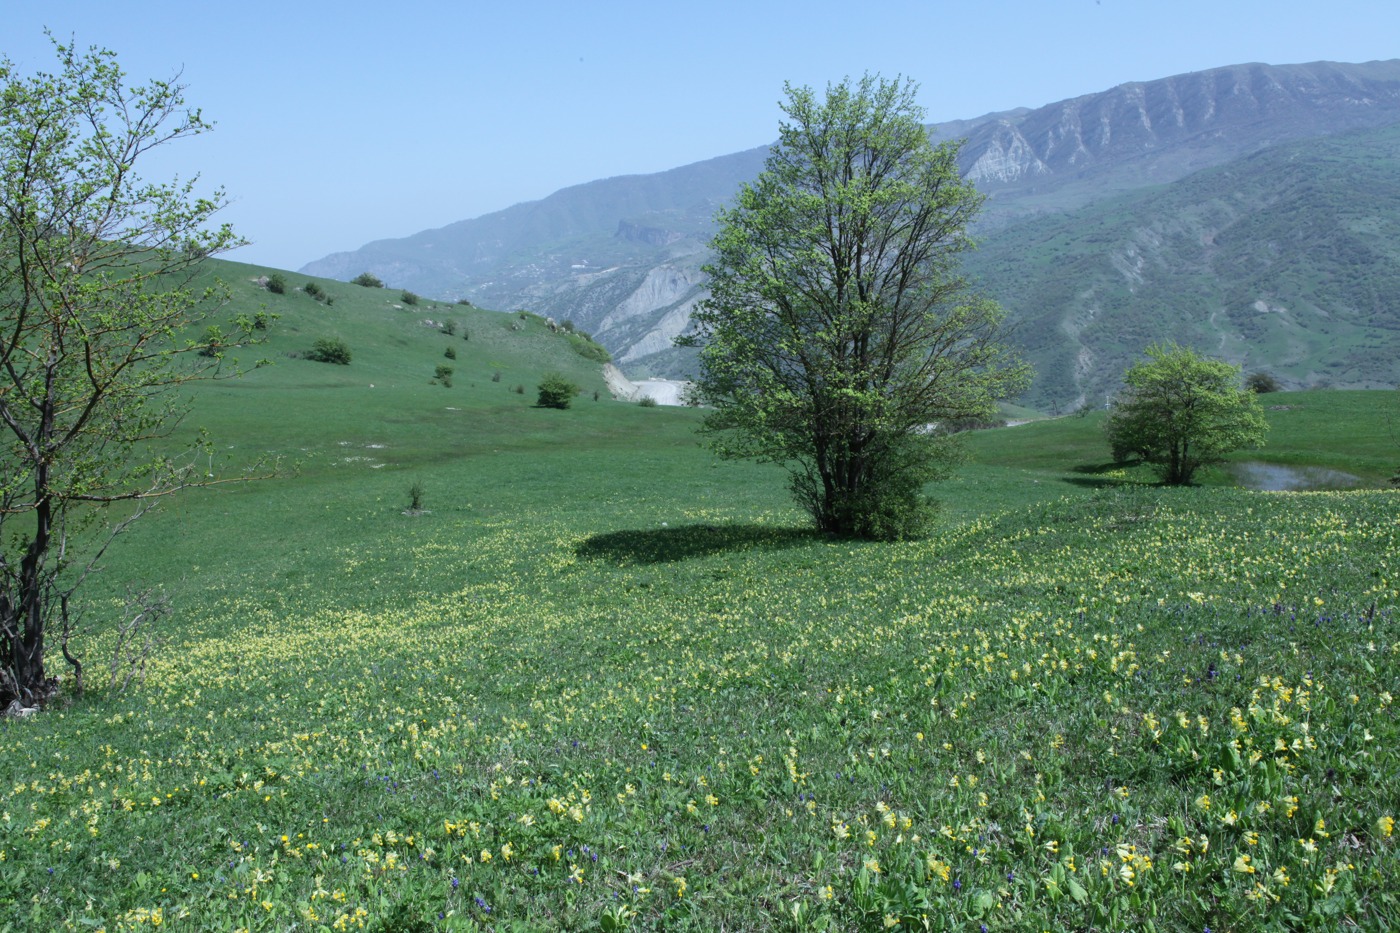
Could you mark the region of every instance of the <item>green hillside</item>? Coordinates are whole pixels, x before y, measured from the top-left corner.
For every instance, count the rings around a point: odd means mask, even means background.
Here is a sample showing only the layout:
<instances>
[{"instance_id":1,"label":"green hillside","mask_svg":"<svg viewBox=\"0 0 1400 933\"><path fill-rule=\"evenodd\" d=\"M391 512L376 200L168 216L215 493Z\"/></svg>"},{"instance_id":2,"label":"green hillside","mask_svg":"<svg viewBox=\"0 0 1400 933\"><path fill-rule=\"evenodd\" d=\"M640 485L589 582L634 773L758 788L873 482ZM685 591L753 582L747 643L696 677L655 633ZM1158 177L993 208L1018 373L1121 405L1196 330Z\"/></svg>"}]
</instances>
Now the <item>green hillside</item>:
<instances>
[{"instance_id":1,"label":"green hillside","mask_svg":"<svg viewBox=\"0 0 1400 933\"><path fill-rule=\"evenodd\" d=\"M427 302L401 308L400 293L322 281L330 307L297 290L276 297L250 281L271 271L221 263L242 307L280 314L264 349L274 366L192 391L193 415L235 459L272 451L303 465L265 482L189 492L131 530L89 586L88 696L0 725L0 930L700 930L1385 928L1400 924L1399 735L1392 692L1400 680L1397 494L1381 489L1288 495L1227 488L1156 489L1108 460L1095 414L974 434L967 467L945 487L946 521L932 540L885 545L829 539L808 532L775 468L716 460L695 442L698 412L609 401L597 368L539 320ZM1384 442L1393 392L1269 395L1276 447L1257 456L1354 470L1374 486L1400 451ZM172 603L144 678L122 693L107 687L110 628L129 587L156 584ZM534 408L533 385L545 368L565 371L586 387L569 411ZM289 357L330 336L352 347L349 367ZM429 384L438 363L454 365L453 386ZM424 486L423 512L407 513L412 483Z\"/></svg>"},{"instance_id":2,"label":"green hillside","mask_svg":"<svg viewBox=\"0 0 1400 933\"><path fill-rule=\"evenodd\" d=\"M1257 370L1271 371L1289 386L1391 387L1400 381L1400 250L1400 126L1277 147L1161 188L1107 200L1068 215L1042 218L988 237L966 267L1010 311L1038 377L1026 403L1064 411L1084 402L1098 406L1116 389L1121 373L1149 342L1171 339Z\"/></svg>"}]
</instances>

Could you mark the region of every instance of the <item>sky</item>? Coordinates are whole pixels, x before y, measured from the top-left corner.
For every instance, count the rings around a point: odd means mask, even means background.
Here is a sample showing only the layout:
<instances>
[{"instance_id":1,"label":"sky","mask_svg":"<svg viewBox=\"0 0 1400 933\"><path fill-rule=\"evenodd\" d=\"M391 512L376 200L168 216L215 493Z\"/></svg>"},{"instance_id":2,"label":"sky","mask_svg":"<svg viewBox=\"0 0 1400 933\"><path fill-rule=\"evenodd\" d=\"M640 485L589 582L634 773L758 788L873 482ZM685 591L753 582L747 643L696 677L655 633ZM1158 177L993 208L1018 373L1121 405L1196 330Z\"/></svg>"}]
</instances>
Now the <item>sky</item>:
<instances>
[{"instance_id":1,"label":"sky","mask_svg":"<svg viewBox=\"0 0 1400 933\"><path fill-rule=\"evenodd\" d=\"M567 3L532 0L370 3L359 0L240 0L218 3L154 0L0 0L0 52L23 74L53 69L55 60L45 27L59 39L112 50L134 83L180 75L188 102L217 124L214 133L174 143L138 166L149 180L198 174L204 194L222 185L231 201L221 217L251 242L225 258L291 270L331 253L468 219L599 178L656 172L769 143L777 136L784 82L816 88L867 72L914 78L931 123L1050 103L1123 84L1244 62L1366 61L1400 57L1400 4L1392 0L1031 0L849 0Z\"/></svg>"}]
</instances>

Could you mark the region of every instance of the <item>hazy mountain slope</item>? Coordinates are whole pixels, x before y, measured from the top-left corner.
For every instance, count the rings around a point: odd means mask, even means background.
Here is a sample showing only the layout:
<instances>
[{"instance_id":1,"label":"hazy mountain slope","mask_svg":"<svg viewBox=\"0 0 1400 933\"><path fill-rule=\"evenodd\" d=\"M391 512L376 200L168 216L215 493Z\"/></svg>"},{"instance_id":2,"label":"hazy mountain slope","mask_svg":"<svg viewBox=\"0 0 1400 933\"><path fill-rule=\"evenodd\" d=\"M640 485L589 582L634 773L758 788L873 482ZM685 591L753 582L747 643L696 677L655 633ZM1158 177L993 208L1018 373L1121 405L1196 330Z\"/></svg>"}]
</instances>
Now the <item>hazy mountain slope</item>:
<instances>
[{"instance_id":1,"label":"hazy mountain slope","mask_svg":"<svg viewBox=\"0 0 1400 933\"><path fill-rule=\"evenodd\" d=\"M1029 401L1057 408L1102 403L1127 364L1152 342L1168 338L1280 376L1290 387L1332 384L1350 387L1391 386L1400 380L1400 166L1400 126L1283 145L1161 187L1101 201L1069 214L1048 216L1009 227L987 238L965 266L1008 309L1018 325L1017 336L1039 373Z\"/></svg>"},{"instance_id":2,"label":"hazy mountain slope","mask_svg":"<svg viewBox=\"0 0 1400 933\"><path fill-rule=\"evenodd\" d=\"M591 331L629 371L679 375L689 362L669 345L704 292L702 266L716 208L759 171L767 149L759 148L652 175L619 177L568 188L542 200L401 239L380 241L312 263L304 271L342 279L370 270L391 284L450 299L464 297L491 308L529 308ZM964 137L962 169L991 195L979 230L986 236L1120 194L1181 179L1202 169L1231 163L1283 142L1400 123L1400 60L1362 64L1240 65L1126 85L1032 110L1018 110L941 125L938 136ZM1114 354L1082 354L1072 340L1077 365L1087 373L1067 380L1059 366L1037 390L1042 398L1070 401L1114 375L1095 372L1115 359ZM1060 264L1050 290L1076 296L1091 285L1074 281L1079 268ZM1062 338L1058 326L1025 338L1037 346L1049 346ZM1313 223L1304 217L1298 229L1308 231ZM1136 210L1155 209L1145 201Z\"/></svg>"},{"instance_id":3,"label":"hazy mountain slope","mask_svg":"<svg viewBox=\"0 0 1400 933\"><path fill-rule=\"evenodd\" d=\"M1163 183L1286 141L1400 122L1400 60L1360 64L1318 63L1280 66L1244 64L1135 83L1045 106L1016 118L988 122L968 135L964 166L967 176L992 197L993 224L1030 209L1064 209L1119 191Z\"/></svg>"}]
</instances>

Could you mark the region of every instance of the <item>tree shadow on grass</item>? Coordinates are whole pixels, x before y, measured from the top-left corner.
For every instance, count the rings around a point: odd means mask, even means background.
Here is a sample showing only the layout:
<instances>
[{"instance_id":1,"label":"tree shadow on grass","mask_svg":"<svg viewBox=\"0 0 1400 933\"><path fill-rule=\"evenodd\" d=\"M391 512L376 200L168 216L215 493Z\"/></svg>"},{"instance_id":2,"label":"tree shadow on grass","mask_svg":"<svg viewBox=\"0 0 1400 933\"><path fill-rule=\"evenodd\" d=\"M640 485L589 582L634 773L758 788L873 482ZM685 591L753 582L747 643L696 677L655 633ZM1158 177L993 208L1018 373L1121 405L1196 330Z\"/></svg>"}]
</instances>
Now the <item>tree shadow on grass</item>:
<instances>
[{"instance_id":1,"label":"tree shadow on grass","mask_svg":"<svg viewBox=\"0 0 1400 933\"><path fill-rule=\"evenodd\" d=\"M643 564L666 563L709 556L717 553L753 550L780 550L822 540L826 537L814 530L756 525L715 525L700 523L688 525L641 530L625 530L592 535L574 549L580 558L609 560L621 564L638 563Z\"/></svg>"},{"instance_id":2,"label":"tree shadow on grass","mask_svg":"<svg viewBox=\"0 0 1400 933\"><path fill-rule=\"evenodd\" d=\"M1110 462L1101 464L1080 464L1071 468L1069 472L1074 475L1064 477L1067 483L1088 488L1105 488L1126 485L1130 485L1121 473L1129 464Z\"/></svg>"}]
</instances>

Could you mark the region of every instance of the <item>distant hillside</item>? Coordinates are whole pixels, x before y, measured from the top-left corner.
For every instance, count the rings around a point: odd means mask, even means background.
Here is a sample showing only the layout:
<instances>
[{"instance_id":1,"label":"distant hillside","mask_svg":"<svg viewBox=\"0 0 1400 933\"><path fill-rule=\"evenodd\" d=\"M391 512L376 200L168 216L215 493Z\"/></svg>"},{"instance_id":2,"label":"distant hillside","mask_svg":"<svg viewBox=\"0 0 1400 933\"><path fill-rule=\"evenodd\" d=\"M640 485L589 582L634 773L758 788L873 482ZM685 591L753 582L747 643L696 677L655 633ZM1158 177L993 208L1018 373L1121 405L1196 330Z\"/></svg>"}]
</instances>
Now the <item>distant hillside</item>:
<instances>
[{"instance_id":1,"label":"distant hillside","mask_svg":"<svg viewBox=\"0 0 1400 933\"><path fill-rule=\"evenodd\" d=\"M392 284L448 299L464 297L493 308L526 308L567 320L594 334L630 373L683 375L691 361L670 346L704 292L703 265L716 209L760 171L767 148L758 148L652 175L613 178L565 189L547 198L402 239L376 242L308 264L304 271L342 280L370 270ZM1201 170L1234 163L1281 143L1400 123L1400 60L1362 64L1239 65L1128 85L1030 110L1022 109L939 125L938 138L964 137L962 168L990 197L979 231L989 239L1117 195L1175 182ZM1038 359L1053 361L1033 390L1036 398L1064 405L1099 392L1116 376L1117 354L1079 351L1077 331L1057 350L1048 349L1064 336L1047 315L1031 315L1022 334ZM1019 280L995 281L1005 266L979 261L978 269L994 294L1016 294ZM1076 282L1069 266L1060 266L1052 291L1077 296L1097 281ZM1327 364L1290 356L1282 366L1302 383ZM1366 367L1350 375L1334 370L1345 385L1382 381L1382 372ZM1217 265L1197 274L1226 274L1236 267ZM1313 229L1313 220L1296 215L1300 232ZM1134 210L1151 210L1156 201L1143 201ZM1354 187L1350 197L1365 199L1366 191Z\"/></svg>"},{"instance_id":2,"label":"distant hillside","mask_svg":"<svg viewBox=\"0 0 1400 933\"><path fill-rule=\"evenodd\" d=\"M1149 342L1171 339L1278 376L1287 386L1391 387L1400 378L1400 126L1279 146L1155 189L1106 199L1068 214L1048 216L1011 226L987 238L967 262L966 270L1011 311L1019 339L1040 375L1027 401L1050 408L1102 403L1116 387L1118 376Z\"/></svg>"}]
</instances>

